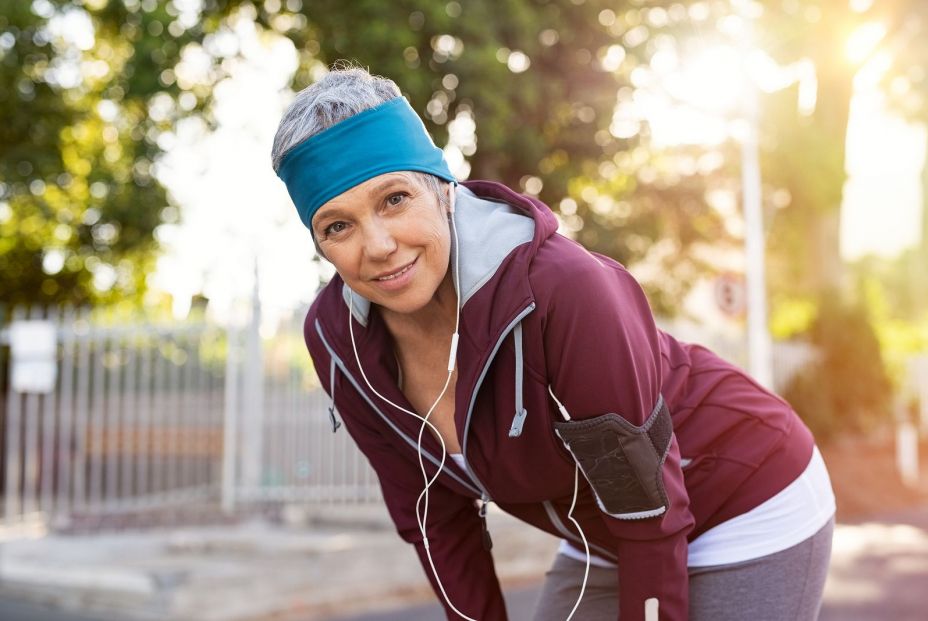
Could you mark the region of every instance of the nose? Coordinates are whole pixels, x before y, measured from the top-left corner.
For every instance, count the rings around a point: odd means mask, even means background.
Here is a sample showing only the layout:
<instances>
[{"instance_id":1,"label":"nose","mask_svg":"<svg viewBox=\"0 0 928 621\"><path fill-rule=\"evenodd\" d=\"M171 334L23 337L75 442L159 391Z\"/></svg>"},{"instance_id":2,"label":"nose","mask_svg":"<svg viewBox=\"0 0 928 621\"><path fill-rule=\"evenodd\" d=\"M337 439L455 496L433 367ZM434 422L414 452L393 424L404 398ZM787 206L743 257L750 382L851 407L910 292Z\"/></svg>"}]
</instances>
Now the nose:
<instances>
[{"instance_id":1,"label":"nose","mask_svg":"<svg viewBox=\"0 0 928 621\"><path fill-rule=\"evenodd\" d=\"M375 261L381 261L387 259L397 248L396 240L389 228L382 222L375 220L366 227L364 243L364 251L368 258Z\"/></svg>"}]
</instances>

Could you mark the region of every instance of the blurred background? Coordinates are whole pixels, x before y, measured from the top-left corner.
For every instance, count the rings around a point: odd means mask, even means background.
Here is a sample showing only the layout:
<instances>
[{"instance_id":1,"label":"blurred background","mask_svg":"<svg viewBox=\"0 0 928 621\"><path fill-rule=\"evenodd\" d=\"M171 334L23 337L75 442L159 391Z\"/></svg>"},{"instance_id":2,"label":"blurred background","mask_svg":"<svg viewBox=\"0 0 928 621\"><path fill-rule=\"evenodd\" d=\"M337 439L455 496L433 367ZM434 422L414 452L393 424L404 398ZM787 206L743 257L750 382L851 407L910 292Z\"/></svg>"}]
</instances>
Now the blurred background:
<instances>
[{"instance_id":1,"label":"blurred background","mask_svg":"<svg viewBox=\"0 0 928 621\"><path fill-rule=\"evenodd\" d=\"M840 527L824 617L922 619L917 582L928 578L928 475L923 458L928 427L928 3L918 0L496 0L357 2L294 0L0 0L0 618L156 618L197 619L326 618L430 598L412 552L397 546L374 478L344 431L335 432L302 340L301 319L316 292L331 276L270 165L271 141L281 114L296 93L342 60L394 79L422 117L459 179L495 179L546 202L559 216L561 232L626 264L646 288L660 325L684 340L704 342L788 399L820 440L838 493ZM525 608L554 548L496 516L511 541L495 550L505 586L514 588L513 619ZM386 554L397 561L390 577L377 571Z\"/></svg>"}]
</instances>

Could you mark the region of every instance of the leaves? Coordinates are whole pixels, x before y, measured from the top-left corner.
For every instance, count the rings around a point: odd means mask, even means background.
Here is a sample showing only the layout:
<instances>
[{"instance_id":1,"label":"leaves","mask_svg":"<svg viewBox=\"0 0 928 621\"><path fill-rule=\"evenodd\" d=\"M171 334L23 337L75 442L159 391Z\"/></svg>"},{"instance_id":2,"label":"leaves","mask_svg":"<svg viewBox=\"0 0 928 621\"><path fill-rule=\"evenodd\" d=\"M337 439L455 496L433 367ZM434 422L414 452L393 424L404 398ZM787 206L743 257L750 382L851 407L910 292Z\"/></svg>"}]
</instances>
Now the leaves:
<instances>
[{"instance_id":1,"label":"leaves","mask_svg":"<svg viewBox=\"0 0 928 621\"><path fill-rule=\"evenodd\" d=\"M628 68L606 67L601 61L636 20L617 15L614 3L597 0L517 0L438 3L313 0L252 3L233 0L207 0L198 10L163 0L128 0L4 2L0 20L2 83L0 110L9 121L0 131L0 198L12 213L1 225L12 234L0 247L6 271L0 295L8 301L71 302L139 301L157 246L153 235L171 201L153 174L164 145L160 141L186 115L210 116L211 86L221 80L238 49L224 31L231 15L245 16L266 30L291 38L301 57L294 88L307 84L318 69L343 58L397 80L439 144L447 143L449 123L465 116L476 122L476 148L467 146L472 178L489 178L533 191L554 207L568 196L582 205L580 217L594 207L583 198L587 187L615 202L635 205L631 211L586 218L582 235L589 246L634 264L663 236L676 237L676 259L684 259L691 242L718 231L697 176L675 187L636 178L638 162L621 156L638 145L640 139L616 139L609 131L618 89L628 84ZM653 283L676 300L693 277L672 269ZM183 63L191 51L206 55L211 65L203 79L191 79ZM677 200L686 210L666 209Z\"/></svg>"},{"instance_id":2,"label":"leaves","mask_svg":"<svg viewBox=\"0 0 928 621\"><path fill-rule=\"evenodd\" d=\"M229 30L232 15L251 20L270 36L285 36L293 42L301 60L292 86L298 90L335 61L346 59L397 81L439 144L447 144L455 119L472 119L476 129L473 145L465 147L473 178L491 178L536 194L551 206L570 205L564 224L585 244L629 264L653 262L646 284L658 308L671 313L694 280L711 269L702 246L735 243L721 213L709 206L707 191L738 191L740 157L733 142L717 146L722 165L695 166L696 148L654 146L646 124L615 129L616 102L630 101L642 83L633 79L670 45L684 58L699 48L733 39L749 18L754 21L754 45L782 65L810 58L817 66L818 102L811 117L799 112L795 86L763 98L761 128L772 287L776 295L803 296L840 281L836 218L844 183L844 146L854 66L845 56L847 34L868 19L886 19L891 40L912 40L911 14L921 14L920 4L905 0L877 3L865 14L853 13L846 2L793 1L766 4L656 0L479 0L443 3L307 0L170 2L166 0L0 0L0 111L6 121L0 130L0 227L11 235L0 246L5 267L1 296L10 301L138 301L158 246L153 235L171 201L153 173L178 121L191 114L210 119L213 86L223 79L240 50Z\"/></svg>"}]
</instances>

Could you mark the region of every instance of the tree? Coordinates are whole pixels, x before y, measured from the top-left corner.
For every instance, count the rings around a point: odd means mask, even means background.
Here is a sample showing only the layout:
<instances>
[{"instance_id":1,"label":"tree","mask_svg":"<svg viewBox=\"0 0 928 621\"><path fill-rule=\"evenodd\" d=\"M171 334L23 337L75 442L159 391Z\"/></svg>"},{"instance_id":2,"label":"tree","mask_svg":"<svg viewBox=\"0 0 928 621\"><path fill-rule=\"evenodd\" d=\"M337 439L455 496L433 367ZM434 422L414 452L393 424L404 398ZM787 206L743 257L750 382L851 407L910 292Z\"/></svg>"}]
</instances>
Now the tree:
<instances>
[{"instance_id":1,"label":"tree","mask_svg":"<svg viewBox=\"0 0 928 621\"><path fill-rule=\"evenodd\" d=\"M928 39L925 35L928 28L928 7L923 3L909 4L904 20L886 35L884 47L892 52L892 63L884 75L881 84L891 110L913 123L928 124L928 76L925 71L928 60ZM902 316L914 320L928 320L928 272L925 268L928 263L928 156L922 170L921 242L918 246L905 252L899 257L888 276L895 281L895 286L887 282L886 294L894 297L894 306Z\"/></svg>"},{"instance_id":2,"label":"tree","mask_svg":"<svg viewBox=\"0 0 928 621\"><path fill-rule=\"evenodd\" d=\"M110 303L138 299L145 288L145 275L153 268L155 226L174 213L164 189L153 177L152 168L161 150L158 140L183 110L175 109L174 98L179 92L170 75L183 42L202 37L202 31L172 29L171 3L34 1L1 0L0 7L0 109L4 122L0 129L0 271L0 298L9 303ZM186 107L193 111L207 99L194 94Z\"/></svg>"},{"instance_id":3,"label":"tree","mask_svg":"<svg viewBox=\"0 0 928 621\"><path fill-rule=\"evenodd\" d=\"M674 247L660 259L668 269L645 284L659 312L674 313L683 294L707 266L688 250L706 239L722 244L727 238L717 214L705 202L705 179L696 172L639 175L643 168L660 171L676 160L651 148L645 132L619 138L611 129L619 89L629 90L629 74L639 61L630 57L625 64L621 38L628 26L619 22L615 3L602 0L476 0L463 3L356 2L348 4L327 0L293 5L301 13L283 22L264 5L257 8L256 19L292 39L301 55L301 68L294 80L295 90L307 85L318 68L343 58L397 80L439 144L447 143L450 125L460 120L476 122L474 142L461 148L469 159L472 178L494 179L531 194L562 211L567 227L587 246L631 265L649 256L663 240Z\"/></svg>"},{"instance_id":4,"label":"tree","mask_svg":"<svg viewBox=\"0 0 928 621\"><path fill-rule=\"evenodd\" d=\"M231 14L243 11L267 32L291 38L302 60L293 87L303 87L319 69L345 58L398 81L440 145L448 141L450 124L476 121L475 143L458 145L471 164L472 177L492 178L537 195L556 208L566 198L571 226L586 243L631 264L643 258L664 238L672 236L677 248L663 260L691 265L657 282L653 290L675 300L702 267L686 249L720 231L716 215L705 205L704 184L698 174L687 174L679 185L667 182L681 173L641 175L641 169L669 159L649 149L646 133L619 138L610 129L618 90L627 86L637 58L622 59L621 37L629 25L618 21L615 3L600 0L519 0L434 3L313 0L272 0L255 4L238 0L207 0L186 12L167 0L38 0L30 4L2 0L2 16L4 118L11 119L0 153L4 267L4 301L114 301L139 297L156 248L152 232L161 221L178 217L164 190L150 174L175 122L187 114L209 114L210 86L222 77L225 57L237 53L212 44ZM183 85L174 69L189 51L206 49L212 61L206 81ZM83 45L70 42L54 26L67 15L87 23L94 37ZM83 75L68 82L64 68L78 63Z\"/></svg>"}]
</instances>

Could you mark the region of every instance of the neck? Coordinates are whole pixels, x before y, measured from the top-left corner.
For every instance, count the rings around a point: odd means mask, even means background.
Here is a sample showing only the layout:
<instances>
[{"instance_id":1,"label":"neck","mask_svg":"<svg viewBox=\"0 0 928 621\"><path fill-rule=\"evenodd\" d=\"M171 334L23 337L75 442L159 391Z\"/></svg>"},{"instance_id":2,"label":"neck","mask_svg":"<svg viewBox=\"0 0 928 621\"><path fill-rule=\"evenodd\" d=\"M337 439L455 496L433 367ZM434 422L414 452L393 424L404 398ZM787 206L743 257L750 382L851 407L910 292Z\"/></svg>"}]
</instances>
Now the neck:
<instances>
[{"instance_id":1,"label":"neck","mask_svg":"<svg viewBox=\"0 0 928 621\"><path fill-rule=\"evenodd\" d=\"M397 313L379 306L378 309L389 331L399 346L404 342L424 337L440 336L445 333L450 336L454 332L457 310L457 295L449 269L430 302L420 309L411 313Z\"/></svg>"}]
</instances>

